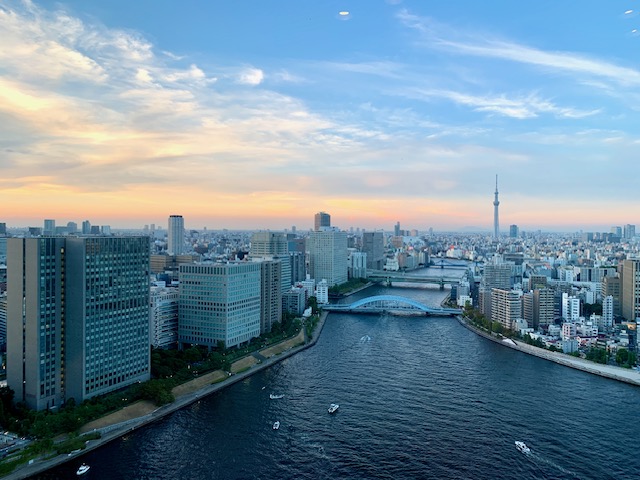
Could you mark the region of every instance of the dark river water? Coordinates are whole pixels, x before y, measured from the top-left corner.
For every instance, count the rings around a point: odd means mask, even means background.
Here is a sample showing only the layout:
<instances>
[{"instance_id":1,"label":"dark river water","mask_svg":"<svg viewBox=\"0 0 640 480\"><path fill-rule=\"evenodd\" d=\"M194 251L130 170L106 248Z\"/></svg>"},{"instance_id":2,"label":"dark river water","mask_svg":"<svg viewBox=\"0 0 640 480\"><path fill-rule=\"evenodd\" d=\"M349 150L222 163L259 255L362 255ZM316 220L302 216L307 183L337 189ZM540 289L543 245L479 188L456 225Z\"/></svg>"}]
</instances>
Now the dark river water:
<instances>
[{"instance_id":1,"label":"dark river water","mask_svg":"<svg viewBox=\"0 0 640 480\"><path fill-rule=\"evenodd\" d=\"M44 479L74 478L80 460L91 464L87 479L503 479L640 479L640 455L638 451L640 389L558 365L497 345L468 331L453 318L330 314L317 344L271 368L70 463L36 477ZM438 306L444 292L429 288L373 287L351 297L347 301L381 293L405 296ZM524 440L533 450L529 456L516 451L514 440ZM331 402L340 403L339 411L331 416L326 410ZM284 395L282 399L270 400L269 393ZM275 420L282 422L278 431L271 428Z\"/></svg>"}]
</instances>

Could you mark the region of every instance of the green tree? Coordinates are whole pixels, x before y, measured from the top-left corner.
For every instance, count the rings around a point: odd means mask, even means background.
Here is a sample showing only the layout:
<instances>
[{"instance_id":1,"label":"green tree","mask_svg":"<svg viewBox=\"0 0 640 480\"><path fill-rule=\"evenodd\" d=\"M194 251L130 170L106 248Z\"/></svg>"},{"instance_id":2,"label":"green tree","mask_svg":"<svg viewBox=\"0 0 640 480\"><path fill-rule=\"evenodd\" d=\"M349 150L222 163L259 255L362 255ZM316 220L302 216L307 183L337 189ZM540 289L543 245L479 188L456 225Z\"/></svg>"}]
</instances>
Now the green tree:
<instances>
[{"instance_id":1,"label":"green tree","mask_svg":"<svg viewBox=\"0 0 640 480\"><path fill-rule=\"evenodd\" d=\"M307 303L307 306L312 308L312 314L318 314L319 310L318 307L317 298L314 296L310 296Z\"/></svg>"}]
</instances>

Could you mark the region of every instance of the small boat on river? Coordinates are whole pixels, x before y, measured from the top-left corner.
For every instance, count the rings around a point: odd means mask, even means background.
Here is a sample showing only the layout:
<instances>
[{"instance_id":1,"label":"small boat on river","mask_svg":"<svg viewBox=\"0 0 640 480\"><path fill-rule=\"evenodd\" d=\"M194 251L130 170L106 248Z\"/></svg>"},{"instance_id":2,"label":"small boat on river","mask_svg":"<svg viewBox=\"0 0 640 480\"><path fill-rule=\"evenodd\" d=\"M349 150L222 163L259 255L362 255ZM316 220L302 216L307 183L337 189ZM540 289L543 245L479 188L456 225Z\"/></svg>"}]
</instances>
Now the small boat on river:
<instances>
[{"instance_id":1,"label":"small boat on river","mask_svg":"<svg viewBox=\"0 0 640 480\"><path fill-rule=\"evenodd\" d=\"M531 450L530 449L524 442L520 441L515 441L515 445L518 450L523 453L526 454L530 453Z\"/></svg>"},{"instance_id":2,"label":"small boat on river","mask_svg":"<svg viewBox=\"0 0 640 480\"><path fill-rule=\"evenodd\" d=\"M280 422L279 421L275 421L273 425L273 429L276 430L278 430L280 426Z\"/></svg>"},{"instance_id":3,"label":"small boat on river","mask_svg":"<svg viewBox=\"0 0 640 480\"><path fill-rule=\"evenodd\" d=\"M89 465L83 463L78 469L76 472L77 477L78 476L81 476L85 474L89 471L90 467Z\"/></svg>"},{"instance_id":4,"label":"small boat on river","mask_svg":"<svg viewBox=\"0 0 640 480\"><path fill-rule=\"evenodd\" d=\"M335 413L338 410L339 406L339 404L332 403L328 409L328 413L333 414L331 413Z\"/></svg>"}]
</instances>

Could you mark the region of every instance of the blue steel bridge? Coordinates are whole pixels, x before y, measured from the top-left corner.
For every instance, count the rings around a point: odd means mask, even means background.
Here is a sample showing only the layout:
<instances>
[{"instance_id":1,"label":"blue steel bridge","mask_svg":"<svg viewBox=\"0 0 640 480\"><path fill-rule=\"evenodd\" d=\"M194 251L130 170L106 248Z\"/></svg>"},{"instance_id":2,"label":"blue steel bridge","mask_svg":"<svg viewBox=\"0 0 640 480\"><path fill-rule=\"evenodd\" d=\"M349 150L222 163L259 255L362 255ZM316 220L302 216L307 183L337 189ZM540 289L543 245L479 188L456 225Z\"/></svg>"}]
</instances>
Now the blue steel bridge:
<instances>
[{"instance_id":1,"label":"blue steel bridge","mask_svg":"<svg viewBox=\"0 0 640 480\"><path fill-rule=\"evenodd\" d=\"M463 312L459 309L436 307L431 307L411 299L405 297L392 295L381 295L364 298L351 304L327 305L322 306L322 310L333 312L362 313L381 313L388 312L417 313L425 315L438 316L452 316L461 314Z\"/></svg>"}]
</instances>

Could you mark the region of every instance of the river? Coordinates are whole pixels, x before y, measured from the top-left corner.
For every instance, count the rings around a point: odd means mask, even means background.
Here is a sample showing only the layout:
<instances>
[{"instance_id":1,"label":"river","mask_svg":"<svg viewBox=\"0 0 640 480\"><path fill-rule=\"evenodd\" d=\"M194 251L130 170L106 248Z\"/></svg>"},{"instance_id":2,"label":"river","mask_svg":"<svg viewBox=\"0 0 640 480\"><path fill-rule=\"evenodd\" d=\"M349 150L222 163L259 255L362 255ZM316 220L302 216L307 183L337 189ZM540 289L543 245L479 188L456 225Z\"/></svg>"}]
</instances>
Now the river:
<instances>
[{"instance_id":1,"label":"river","mask_svg":"<svg viewBox=\"0 0 640 480\"><path fill-rule=\"evenodd\" d=\"M75 478L75 469L82 460L92 465L87 479L280 479L638 479L640 460L636 447L640 418L635 409L640 400L640 388L581 372L497 345L465 329L453 318L339 314L330 314L317 344L267 370L71 462L33 478L44 479ZM349 301L382 293L406 296L431 305L439 305L444 293L432 288L374 286L342 301ZM523 440L533 449L529 456L516 451L514 440ZM332 416L326 410L333 401L341 406ZM270 400L269 393L285 395L282 399ZM275 420L282 422L279 431L271 428Z\"/></svg>"}]
</instances>

